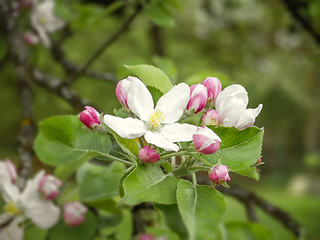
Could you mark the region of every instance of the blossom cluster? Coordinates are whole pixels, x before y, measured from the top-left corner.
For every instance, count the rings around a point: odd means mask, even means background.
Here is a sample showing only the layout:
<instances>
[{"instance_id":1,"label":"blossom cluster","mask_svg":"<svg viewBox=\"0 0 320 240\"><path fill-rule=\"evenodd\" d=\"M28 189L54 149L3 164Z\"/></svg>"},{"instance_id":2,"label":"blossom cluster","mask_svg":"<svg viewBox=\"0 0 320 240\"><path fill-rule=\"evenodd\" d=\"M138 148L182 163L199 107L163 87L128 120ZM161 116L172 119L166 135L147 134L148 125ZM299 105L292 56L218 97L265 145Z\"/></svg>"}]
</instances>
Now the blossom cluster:
<instances>
[{"instance_id":1,"label":"blossom cluster","mask_svg":"<svg viewBox=\"0 0 320 240\"><path fill-rule=\"evenodd\" d=\"M212 77L208 77L201 83L189 86L185 83L181 83L171 88L171 90L162 96L155 105L151 94L145 84L138 78L129 76L129 77L118 82L115 93L117 98L123 109L128 115L127 119L107 114L103 116L92 107L86 106L84 111L80 113L80 121L89 128L94 130L106 126L123 138L130 139L142 139L142 146L139 153L139 158L142 162L149 163L155 163L159 161L161 149L171 152L178 152L180 149L180 142L191 142L195 150L201 154L212 154L219 150L221 141L220 137L208 126L212 125L230 127L234 127L242 129L253 126L255 120L262 108L262 103L256 109L248 109L248 94L244 87L237 84L231 85L222 90L222 85L218 78ZM227 166L223 165L219 163L210 169L209 179L215 184L222 184L230 179ZM198 126L182 121L189 116L197 113L202 114L202 126Z\"/></svg>"},{"instance_id":2,"label":"blossom cluster","mask_svg":"<svg viewBox=\"0 0 320 240\"><path fill-rule=\"evenodd\" d=\"M26 221L30 220L33 224L41 229L48 229L55 225L59 220L61 210L54 201L59 196L59 189L63 183L59 179L49 174L45 175L45 172L42 170L37 173L33 179L27 181L26 185L21 192L17 184L19 182L17 170L15 166L9 159L5 161L0 161L0 194L5 203L3 209L3 213L0 213L0 240L22 240L24 235L24 228ZM84 215L87 208L78 202L73 202L63 205L65 223L70 226L75 226L81 224L84 220Z\"/></svg>"}]
</instances>

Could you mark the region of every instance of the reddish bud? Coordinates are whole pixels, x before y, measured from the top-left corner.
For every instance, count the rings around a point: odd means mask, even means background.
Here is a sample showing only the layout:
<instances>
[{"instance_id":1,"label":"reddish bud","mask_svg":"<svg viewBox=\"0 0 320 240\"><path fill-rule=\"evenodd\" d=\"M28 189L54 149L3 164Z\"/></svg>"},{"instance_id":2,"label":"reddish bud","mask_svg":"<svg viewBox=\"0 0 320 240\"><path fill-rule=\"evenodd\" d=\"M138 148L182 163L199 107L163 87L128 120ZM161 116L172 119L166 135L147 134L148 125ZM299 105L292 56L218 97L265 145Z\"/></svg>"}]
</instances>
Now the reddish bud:
<instances>
[{"instance_id":1,"label":"reddish bud","mask_svg":"<svg viewBox=\"0 0 320 240\"><path fill-rule=\"evenodd\" d=\"M219 148L221 140L212 130L205 126L200 127L197 131L193 136L193 141L195 149L199 152L203 154L212 154L216 152Z\"/></svg>"},{"instance_id":2,"label":"reddish bud","mask_svg":"<svg viewBox=\"0 0 320 240\"><path fill-rule=\"evenodd\" d=\"M202 118L202 122L206 125L218 125L220 124L220 120L219 115L217 111L213 109L212 109L208 111L207 111L205 115Z\"/></svg>"},{"instance_id":3,"label":"reddish bud","mask_svg":"<svg viewBox=\"0 0 320 240\"><path fill-rule=\"evenodd\" d=\"M226 182L226 181L230 181L230 178L228 172L228 167L226 165L222 165L218 164L219 165L214 166L211 170L209 174L209 178L212 183L220 185Z\"/></svg>"},{"instance_id":4,"label":"reddish bud","mask_svg":"<svg viewBox=\"0 0 320 240\"><path fill-rule=\"evenodd\" d=\"M142 148L141 148L139 152L139 158L142 162L149 163L155 163L159 161L160 159L160 155L153 149L149 147L151 146L146 146Z\"/></svg>"},{"instance_id":5,"label":"reddish bud","mask_svg":"<svg viewBox=\"0 0 320 240\"><path fill-rule=\"evenodd\" d=\"M85 206L78 202L73 202L71 203L66 204L63 206L64 214L64 220L67 225L71 226L75 226L79 225L84 221L85 217L86 216L84 216L87 211L87 209Z\"/></svg>"},{"instance_id":6,"label":"reddish bud","mask_svg":"<svg viewBox=\"0 0 320 240\"><path fill-rule=\"evenodd\" d=\"M91 129L95 127L96 126L100 125L100 115L94 108L89 106L85 106L85 110L80 113L80 121L89 128Z\"/></svg>"},{"instance_id":7,"label":"reddish bud","mask_svg":"<svg viewBox=\"0 0 320 240\"><path fill-rule=\"evenodd\" d=\"M208 94L208 100L210 100L215 101L217 97L221 91L222 88L221 83L219 79L214 77L209 77L204 80L203 80L202 84L207 88Z\"/></svg>"},{"instance_id":8,"label":"reddish bud","mask_svg":"<svg viewBox=\"0 0 320 240\"><path fill-rule=\"evenodd\" d=\"M61 185L62 184L60 180L51 175L46 175L40 180L39 185L39 190L40 192L44 197L45 198L49 200L55 199L58 195L59 193L59 189Z\"/></svg>"},{"instance_id":9,"label":"reddish bud","mask_svg":"<svg viewBox=\"0 0 320 240\"><path fill-rule=\"evenodd\" d=\"M190 99L187 105L187 108L185 108L189 111L194 111L192 112L197 113L199 112L205 107L208 97L208 95L207 90L205 86L201 84L196 84L191 86L190 87Z\"/></svg>"}]
</instances>

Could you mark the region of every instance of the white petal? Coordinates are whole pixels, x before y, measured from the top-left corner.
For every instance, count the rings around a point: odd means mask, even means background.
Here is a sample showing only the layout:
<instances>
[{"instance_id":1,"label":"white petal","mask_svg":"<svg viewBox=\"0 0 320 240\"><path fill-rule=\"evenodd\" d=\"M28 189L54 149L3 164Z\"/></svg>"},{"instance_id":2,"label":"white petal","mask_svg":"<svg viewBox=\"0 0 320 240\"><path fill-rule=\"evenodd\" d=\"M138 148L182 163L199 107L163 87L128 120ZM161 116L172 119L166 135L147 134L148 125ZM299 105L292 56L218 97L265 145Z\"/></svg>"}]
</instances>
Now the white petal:
<instances>
[{"instance_id":1,"label":"white petal","mask_svg":"<svg viewBox=\"0 0 320 240\"><path fill-rule=\"evenodd\" d=\"M218 112L220 120L223 126L230 127L236 126L243 112L245 112L246 108L242 101L236 98L229 96L220 101L220 105L216 108Z\"/></svg>"},{"instance_id":2,"label":"white petal","mask_svg":"<svg viewBox=\"0 0 320 240\"><path fill-rule=\"evenodd\" d=\"M246 111L244 111L235 127L240 128L238 129L242 129L244 128L253 126L255 121L255 118L258 116L262 109L262 104L260 104L257 108L253 109L246 109Z\"/></svg>"},{"instance_id":3,"label":"white petal","mask_svg":"<svg viewBox=\"0 0 320 240\"><path fill-rule=\"evenodd\" d=\"M4 224L6 222L13 217L11 216L10 216L5 212L1 214L0 215L0 225Z\"/></svg>"},{"instance_id":4,"label":"white petal","mask_svg":"<svg viewBox=\"0 0 320 240\"><path fill-rule=\"evenodd\" d=\"M187 105L190 98L190 89L188 85L184 83L180 83L172 88L171 90L160 98L157 103L156 110L160 109L163 113L164 119L163 123L173 123L179 120L179 119L182 115Z\"/></svg>"},{"instance_id":5,"label":"white petal","mask_svg":"<svg viewBox=\"0 0 320 240\"><path fill-rule=\"evenodd\" d=\"M7 166L5 162L1 161L0 164L0 187L1 189L1 184L5 182L11 182L11 179L10 174L7 168Z\"/></svg>"},{"instance_id":6,"label":"white petal","mask_svg":"<svg viewBox=\"0 0 320 240\"><path fill-rule=\"evenodd\" d=\"M37 198L39 194L38 192L39 184L42 178L44 177L45 173L43 170L41 171L39 171L35 177L31 180L28 181L26 186L22 194L21 193L21 198L22 204L25 204L30 201L33 201L34 197L37 201Z\"/></svg>"},{"instance_id":7,"label":"white petal","mask_svg":"<svg viewBox=\"0 0 320 240\"><path fill-rule=\"evenodd\" d=\"M13 201L15 203L19 200L20 196L20 193L18 187L10 182L6 182L2 184L2 196L6 203Z\"/></svg>"},{"instance_id":8,"label":"white petal","mask_svg":"<svg viewBox=\"0 0 320 240\"><path fill-rule=\"evenodd\" d=\"M192 138L193 134L197 131L197 127L193 125L184 123L186 124L172 123L174 124L168 124L164 126L161 130L161 134L167 139L170 141L175 142L186 141L190 141L194 138Z\"/></svg>"},{"instance_id":9,"label":"white petal","mask_svg":"<svg viewBox=\"0 0 320 240\"><path fill-rule=\"evenodd\" d=\"M141 136L145 134L146 130L144 124L145 123L138 119L128 118L124 119L119 117L117 117L110 115L104 115L104 123L119 135L120 137L128 139L136 138Z\"/></svg>"},{"instance_id":10,"label":"white petal","mask_svg":"<svg viewBox=\"0 0 320 240\"><path fill-rule=\"evenodd\" d=\"M52 201L48 200L45 199L40 196L40 194L34 194L37 195L33 197L31 201L24 203L25 211L26 216L30 218L33 222L37 226L42 229L46 229L51 227L56 224L59 219L60 215L60 209L56 206L54 205Z\"/></svg>"},{"instance_id":11,"label":"white petal","mask_svg":"<svg viewBox=\"0 0 320 240\"><path fill-rule=\"evenodd\" d=\"M228 96L234 97L242 101L245 106L246 107L247 107L248 101L248 94L246 90L243 86L236 84L234 84L227 87L222 91L219 94L217 98L215 103L216 109L219 108L220 102L221 101L225 99L223 98L230 97Z\"/></svg>"},{"instance_id":12,"label":"white petal","mask_svg":"<svg viewBox=\"0 0 320 240\"><path fill-rule=\"evenodd\" d=\"M24 231L22 227L19 227L20 223L24 220L20 217L19 217L17 218L16 218L6 227L2 229L0 229L0 239L3 240L23 240L23 235Z\"/></svg>"},{"instance_id":13,"label":"white petal","mask_svg":"<svg viewBox=\"0 0 320 240\"><path fill-rule=\"evenodd\" d=\"M153 111L154 105L153 101L152 96L147 88L142 81L137 78L132 78L130 80L132 79L132 83L129 90L127 98L127 103L129 107L130 110L135 114L142 120L144 121L148 121L150 115Z\"/></svg>"},{"instance_id":14,"label":"white petal","mask_svg":"<svg viewBox=\"0 0 320 240\"><path fill-rule=\"evenodd\" d=\"M162 133L156 133L149 131L147 131L144 137L145 137L145 139L148 143L153 144L161 148L162 148L167 151L176 151L176 153L179 149L179 147L177 145L163 137L161 134Z\"/></svg>"}]
</instances>

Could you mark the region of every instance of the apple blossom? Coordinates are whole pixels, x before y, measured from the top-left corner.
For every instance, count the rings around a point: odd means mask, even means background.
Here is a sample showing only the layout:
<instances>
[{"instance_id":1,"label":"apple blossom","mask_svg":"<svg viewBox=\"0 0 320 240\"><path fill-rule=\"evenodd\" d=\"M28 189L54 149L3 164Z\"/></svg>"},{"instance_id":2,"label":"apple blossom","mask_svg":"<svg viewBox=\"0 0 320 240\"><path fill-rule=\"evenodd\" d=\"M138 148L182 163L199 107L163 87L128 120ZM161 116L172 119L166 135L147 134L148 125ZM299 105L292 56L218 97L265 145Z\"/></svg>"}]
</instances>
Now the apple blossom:
<instances>
[{"instance_id":1,"label":"apple blossom","mask_svg":"<svg viewBox=\"0 0 320 240\"><path fill-rule=\"evenodd\" d=\"M262 103L257 108L253 109L247 109L248 101L248 94L244 87L238 84L234 84L227 87L219 94L216 100L215 105L217 111L219 115L220 119L222 125L228 127L235 127L241 129L252 126L254 125L255 119L259 114L262 108Z\"/></svg>"},{"instance_id":2,"label":"apple blossom","mask_svg":"<svg viewBox=\"0 0 320 240\"><path fill-rule=\"evenodd\" d=\"M126 79L120 80L117 85L115 93L120 104L126 108L127 109L129 109L129 107L127 103L127 97L130 87L131 84L134 79L137 79L134 77L130 77L130 76Z\"/></svg>"},{"instance_id":3,"label":"apple blossom","mask_svg":"<svg viewBox=\"0 0 320 240\"><path fill-rule=\"evenodd\" d=\"M210 100L215 101L217 97L221 91L222 88L221 83L219 79L214 77L209 77L204 80L203 80L202 84L207 88L208 94L208 100Z\"/></svg>"},{"instance_id":4,"label":"apple blossom","mask_svg":"<svg viewBox=\"0 0 320 240\"><path fill-rule=\"evenodd\" d=\"M0 161L0 184L7 182L9 182L13 184L16 182L17 174L17 170L14 164L9 160L4 160L6 161ZM0 188L1 190L1 185Z\"/></svg>"},{"instance_id":5,"label":"apple blossom","mask_svg":"<svg viewBox=\"0 0 320 240\"><path fill-rule=\"evenodd\" d=\"M81 122L89 128L92 129L96 126L100 125L100 115L94 108L89 106L85 106L85 110L81 112L79 118Z\"/></svg>"},{"instance_id":6,"label":"apple blossom","mask_svg":"<svg viewBox=\"0 0 320 240\"><path fill-rule=\"evenodd\" d=\"M197 131L193 136L193 141L195 149L199 152L203 154L212 154L216 152L219 149L221 140L212 130L205 126L200 127Z\"/></svg>"},{"instance_id":7,"label":"apple blossom","mask_svg":"<svg viewBox=\"0 0 320 240\"><path fill-rule=\"evenodd\" d=\"M195 84L191 86L190 87L190 99L187 105L187 107L186 109L190 112L197 113L201 111L205 106L208 98L207 88L204 85L200 84Z\"/></svg>"},{"instance_id":8,"label":"apple blossom","mask_svg":"<svg viewBox=\"0 0 320 240\"><path fill-rule=\"evenodd\" d=\"M36 226L42 229L46 229L51 227L56 224L59 218L60 213L60 209L53 204L52 201L43 198L38 191L38 187L40 182L44 175L44 171L40 171L33 179L28 181L26 186L23 192L21 194L17 186L7 182L3 184L2 195L5 202L4 211L0 216L0 225L8 221L12 222L6 227L0 230L1 239L7 239L22 240L23 233L23 229L19 224L29 218Z\"/></svg>"},{"instance_id":9,"label":"apple blossom","mask_svg":"<svg viewBox=\"0 0 320 240\"><path fill-rule=\"evenodd\" d=\"M55 1L53 0L43 0L45 1L39 3L35 0L33 6L30 16L30 20L33 27L38 33L39 36L45 47L50 47L51 43L49 38L47 34L53 32L57 31L65 26L65 22L59 18L54 15Z\"/></svg>"},{"instance_id":10,"label":"apple blossom","mask_svg":"<svg viewBox=\"0 0 320 240\"><path fill-rule=\"evenodd\" d=\"M75 226L79 225L84 221L85 217L85 213L87 212L87 208L85 206L78 202L70 202L72 203L65 204L63 207L64 215L63 213L64 219L66 224L70 226Z\"/></svg>"},{"instance_id":11,"label":"apple blossom","mask_svg":"<svg viewBox=\"0 0 320 240\"><path fill-rule=\"evenodd\" d=\"M151 146L144 146L146 147L141 148L139 152L139 158L142 162L151 163L155 163L159 161L160 159L160 155L153 149L149 147Z\"/></svg>"},{"instance_id":12,"label":"apple blossom","mask_svg":"<svg viewBox=\"0 0 320 240\"><path fill-rule=\"evenodd\" d=\"M45 198L49 200L55 199L58 196L59 192L59 188L61 185L62 184L60 180L57 178L51 175L45 175L47 176L43 176L39 183L39 190L40 192L44 197Z\"/></svg>"},{"instance_id":13,"label":"apple blossom","mask_svg":"<svg viewBox=\"0 0 320 240\"><path fill-rule=\"evenodd\" d=\"M132 113L139 117L139 119L130 117L125 119L106 114L104 117L105 124L118 134L120 137L130 139L137 138L143 136L147 142L169 151L178 151L179 147L173 142L187 141L192 141L192 136L196 131L196 126L190 124L186 124L175 123L180 119L189 100L190 90L188 85L184 83L181 83L175 86L167 93L159 99L155 108L154 107L152 96L140 79L133 78L127 96L127 104Z\"/></svg>"},{"instance_id":14,"label":"apple blossom","mask_svg":"<svg viewBox=\"0 0 320 240\"><path fill-rule=\"evenodd\" d=\"M217 127L220 123L220 120L219 115L217 111L213 109L209 110L208 110L202 118L202 122L206 125L217 125Z\"/></svg>"},{"instance_id":15,"label":"apple blossom","mask_svg":"<svg viewBox=\"0 0 320 240\"><path fill-rule=\"evenodd\" d=\"M225 165L221 165L219 162L218 164L210 169L209 178L212 183L213 181L213 184L217 184L220 185L226 182L226 181L230 181L230 178L228 172L228 167Z\"/></svg>"}]
</instances>

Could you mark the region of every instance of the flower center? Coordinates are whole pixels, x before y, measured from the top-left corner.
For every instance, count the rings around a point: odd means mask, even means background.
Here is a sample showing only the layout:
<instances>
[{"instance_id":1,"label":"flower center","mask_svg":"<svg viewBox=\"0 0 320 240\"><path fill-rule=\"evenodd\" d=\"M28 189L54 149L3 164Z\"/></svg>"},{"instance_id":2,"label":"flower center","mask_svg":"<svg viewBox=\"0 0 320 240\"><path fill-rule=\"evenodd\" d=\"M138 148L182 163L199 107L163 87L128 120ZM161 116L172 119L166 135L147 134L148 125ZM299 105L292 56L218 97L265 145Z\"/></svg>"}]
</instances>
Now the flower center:
<instances>
[{"instance_id":1,"label":"flower center","mask_svg":"<svg viewBox=\"0 0 320 240\"><path fill-rule=\"evenodd\" d=\"M42 25L47 23L47 18L45 17L40 17L39 19L39 23L42 24Z\"/></svg>"},{"instance_id":2,"label":"flower center","mask_svg":"<svg viewBox=\"0 0 320 240\"><path fill-rule=\"evenodd\" d=\"M14 202L12 201L8 203L4 206L4 210L7 214L11 216L18 215L20 212L18 208Z\"/></svg>"},{"instance_id":3,"label":"flower center","mask_svg":"<svg viewBox=\"0 0 320 240\"><path fill-rule=\"evenodd\" d=\"M150 126L152 131L153 130L158 130L161 123L164 120L163 113L161 110L157 110L155 111L150 115L149 120Z\"/></svg>"}]
</instances>

